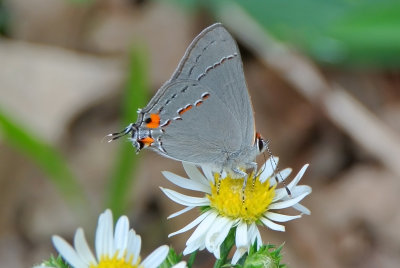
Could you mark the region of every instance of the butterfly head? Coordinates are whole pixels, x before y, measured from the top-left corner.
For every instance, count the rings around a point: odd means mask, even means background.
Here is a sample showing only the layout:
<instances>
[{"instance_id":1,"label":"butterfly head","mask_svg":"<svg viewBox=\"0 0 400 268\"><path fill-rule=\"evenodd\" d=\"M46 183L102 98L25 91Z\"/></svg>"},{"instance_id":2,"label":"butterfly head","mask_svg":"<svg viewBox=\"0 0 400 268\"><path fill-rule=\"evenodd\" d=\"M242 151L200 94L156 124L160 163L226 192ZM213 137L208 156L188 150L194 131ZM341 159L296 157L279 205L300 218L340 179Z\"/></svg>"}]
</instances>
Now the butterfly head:
<instances>
[{"instance_id":1,"label":"butterfly head","mask_svg":"<svg viewBox=\"0 0 400 268\"><path fill-rule=\"evenodd\" d=\"M259 155L260 154L267 150L269 143L269 141L262 138L261 134L257 132L256 135L255 140L255 144L257 147Z\"/></svg>"}]
</instances>

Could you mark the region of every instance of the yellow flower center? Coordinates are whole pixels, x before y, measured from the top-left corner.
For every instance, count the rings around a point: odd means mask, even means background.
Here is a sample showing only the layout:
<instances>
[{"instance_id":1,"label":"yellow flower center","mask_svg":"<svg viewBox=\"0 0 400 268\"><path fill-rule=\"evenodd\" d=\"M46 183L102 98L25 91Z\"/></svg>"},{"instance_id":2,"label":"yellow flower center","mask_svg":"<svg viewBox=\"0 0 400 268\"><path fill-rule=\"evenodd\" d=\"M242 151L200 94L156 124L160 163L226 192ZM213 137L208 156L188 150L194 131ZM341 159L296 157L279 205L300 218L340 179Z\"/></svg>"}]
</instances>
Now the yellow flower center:
<instances>
[{"instance_id":1,"label":"yellow flower center","mask_svg":"<svg viewBox=\"0 0 400 268\"><path fill-rule=\"evenodd\" d=\"M112 257L105 255L101 256L99 263L96 265L92 264L88 267L91 268L143 268L140 264L140 256L136 262L136 263L132 264L133 256L132 254L128 260L126 260L125 255L126 257L125 253L122 257L118 257L118 252L116 252L113 257Z\"/></svg>"},{"instance_id":2,"label":"yellow flower center","mask_svg":"<svg viewBox=\"0 0 400 268\"><path fill-rule=\"evenodd\" d=\"M243 190L243 182L244 178L232 178L228 176L222 180L217 172L214 175L215 183L210 182L211 188L211 195L207 195L208 198L211 204L210 206L218 211L220 215L232 218L233 219L241 219L248 223L252 223L258 220L268 209L269 205L270 205L275 194L275 189L276 185L271 187L268 179L263 183L259 182L259 177L254 178L253 174L248 176L246 187Z\"/></svg>"}]
</instances>

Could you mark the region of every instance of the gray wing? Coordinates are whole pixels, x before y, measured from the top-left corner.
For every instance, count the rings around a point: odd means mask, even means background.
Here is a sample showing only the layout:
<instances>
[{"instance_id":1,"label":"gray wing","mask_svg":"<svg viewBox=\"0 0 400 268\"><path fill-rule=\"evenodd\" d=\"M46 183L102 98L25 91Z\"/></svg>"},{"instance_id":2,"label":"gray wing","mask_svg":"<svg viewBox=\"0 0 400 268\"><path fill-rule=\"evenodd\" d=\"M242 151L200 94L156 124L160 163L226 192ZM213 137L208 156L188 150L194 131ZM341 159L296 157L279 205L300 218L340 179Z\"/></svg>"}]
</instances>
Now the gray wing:
<instances>
[{"instance_id":1,"label":"gray wing","mask_svg":"<svg viewBox=\"0 0 400 268\"><path fill-rule=\"evenodd\" d=\"M172 77L170 81L176 81L185 79L197 81L201 84L206 86L214 91L228 110L232 113L234 118L231 120L236 120L240 127L238 130L241 133L243 145L248 146L253 145L255 133L253 110L244 75L242 62L239 50L235 41L229 33L221 24L217 23L203 30L191 43Z\"/></svg>"},{"instance_id":2,"label":"gray wing","mask_svg":"<svg viewBox=\"0 0 400 268\"><path fill-rule=\"evenodd\" d=\"M161 123L167 122L159 136L153 135L158 141L161 147L151 147L157 150L161 154L174 159L199 164L207 164L212 163L218 166L222 166L229 155L237 151L241 148L242 140L240 129L241 127L234 118L233 115L214 91L201 84L185 81L170 84L167 91L169 96L175 93L169 93L186 89L183 94L176 95L174 101L169 103L168 109L163 109L161 113ZM182 110L189 105L191 109ZM153 109L159 109L156 105ZM163 97L163 101L168 99Z\"/></svg>"}]
</instances>

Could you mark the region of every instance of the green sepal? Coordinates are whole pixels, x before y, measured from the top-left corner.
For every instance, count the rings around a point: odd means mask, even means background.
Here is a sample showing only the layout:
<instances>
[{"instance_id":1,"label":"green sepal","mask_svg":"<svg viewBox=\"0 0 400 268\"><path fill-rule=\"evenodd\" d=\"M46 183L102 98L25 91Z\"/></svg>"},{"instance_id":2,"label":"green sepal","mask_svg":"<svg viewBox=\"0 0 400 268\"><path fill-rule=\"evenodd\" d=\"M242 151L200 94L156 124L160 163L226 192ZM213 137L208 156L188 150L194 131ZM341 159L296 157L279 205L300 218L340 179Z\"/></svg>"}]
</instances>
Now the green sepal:
<instances>
[{"instance_id":1,"label":"green sepal","mask_svg":"<svg viewBox=\"0 0 400 268\"><path fill-rule=\"evenodd\" d=\"M178 263L183 260L182 259L183 255L181 254L177 254L173 248L171 247L170 246L169 252L166 258L163 263L158 267L161 268L169 268Z\"/></svg>"},{"instance_id":2,"label":"green sepal","mask_svg":"<svg viewBox=\"0 0 400 268\"><path fill-rule=\"evenodd\" d=\"M63 260L61 256L58 256L56 259L52 254L49 259L49 260L43 262L41 265L50 268L71 268L71 266L70 266ZM39 266L34 266L37 267Z\"/></svg>"}]
</instances>

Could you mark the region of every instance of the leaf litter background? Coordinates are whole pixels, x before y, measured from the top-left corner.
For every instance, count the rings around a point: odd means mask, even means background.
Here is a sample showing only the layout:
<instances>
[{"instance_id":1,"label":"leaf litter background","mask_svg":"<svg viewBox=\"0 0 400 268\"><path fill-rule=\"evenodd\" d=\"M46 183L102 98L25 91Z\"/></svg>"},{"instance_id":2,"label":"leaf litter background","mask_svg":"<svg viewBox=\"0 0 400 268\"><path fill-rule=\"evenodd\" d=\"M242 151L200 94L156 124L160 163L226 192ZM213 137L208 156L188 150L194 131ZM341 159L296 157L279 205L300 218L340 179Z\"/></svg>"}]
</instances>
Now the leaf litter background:
<instances>
[{"instance_id":1,"label":"leaf litter background","mask_svg":"<svg viewBox=\"0 0 400 268\"><path fill-rule=\"evenodd\" d=\"M123 139L110 144L101 140L105 134L121 129L126 123L136 120L136 112L172 73L192 38L204 28L216 21L222 21L239 42L244 63L245 73L254 107L258 131L271 141L271 151L280 157L280 167L290 166L296 171L305 163L312 164L302 182L313 186L313 194L303 202L312 210L312 215L287 224L287 232L281 233L263 230L264 241L279 244L285 242L283 262L295 267L398 267L400 260L400 194L400 16L400 5L396 0L376 1L321 1L313 0L291 1L198 1L58 0L1 0L0 6L0 258L2 267L27 267L49 257L53 251L50 239L52 234L59 234L71 239L77 226L84 226L91 242L98 213L111 206L117 215L124 213L129 216L136 231L143 236L144 255L163 243L170 244L181 251L190 233L170 239L166 235L189 223L198 212L167 221L165 217L181 208L162 196L158 186L171 187L159 171L166 170L184 174L178 163L147 151L136 156L130 143ZM201 253L196 260L197 267L210 267L214 261L209 254Z\"/></svg>"}]
</instances>

